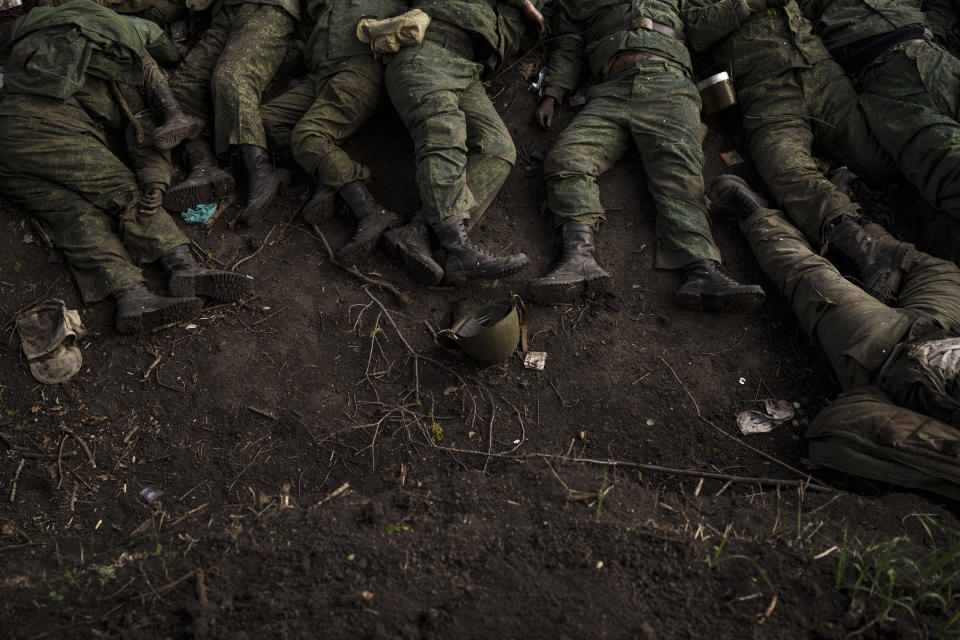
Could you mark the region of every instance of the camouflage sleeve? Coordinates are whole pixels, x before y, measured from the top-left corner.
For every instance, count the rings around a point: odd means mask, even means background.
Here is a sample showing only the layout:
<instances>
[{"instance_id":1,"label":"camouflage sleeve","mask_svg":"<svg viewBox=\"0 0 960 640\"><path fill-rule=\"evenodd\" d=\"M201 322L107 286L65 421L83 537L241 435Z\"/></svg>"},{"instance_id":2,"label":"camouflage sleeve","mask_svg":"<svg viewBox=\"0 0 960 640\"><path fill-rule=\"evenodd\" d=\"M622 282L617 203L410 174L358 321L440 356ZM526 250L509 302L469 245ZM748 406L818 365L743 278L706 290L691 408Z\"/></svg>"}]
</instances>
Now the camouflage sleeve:
<instances>
[{"instance_id":1,"label":"camouflage sleeve","mask_svg":"<svg viewBox=\"0 0 960 640\"><path fill-rule=\"evenodd\" d=\"M584 39L577 23L571 20L561 4L557 7L554 19L553 30L555 44L549 59L547 73L545 79L545 87L544 95L553 97L561 101L565 91L572 91L582 82L586 67L586 57Z\"/></svg>"},{"instance_id":2,"label":"camouflage sleeve","mask_svg":"<svg viewBox=\"0 0 960 640\"><path fill-rule=\"evenodd\" d=\"M807 19L814 23L819 20L830 1L831 0L796 0L797 4L804 15Z\"/></svg>"},{"instance_id":3,"label":"camouflage sleeve","mask_svg":"<svg viewBox=\"0 0 960 640\"><path fill-rule=\"evenodd\" d=\"M957 16L955 3L950 0L926 0L923 7L927 17L928 24L935 37L940 44L946 43L948 35L956 29L957 25Z\"/></svg>"},{"instance_id":4,"label":"camouflage sleeve","mask_svg":"<svg viewBox=\"0 0 960 640\"><path fill-rule=\"evenodd\" d=\"M736 30L753 12L764 8L765 0L684 0L681 4L681 13L689 43L694 50L703 51Z\"/></svg>"}]
</instances>

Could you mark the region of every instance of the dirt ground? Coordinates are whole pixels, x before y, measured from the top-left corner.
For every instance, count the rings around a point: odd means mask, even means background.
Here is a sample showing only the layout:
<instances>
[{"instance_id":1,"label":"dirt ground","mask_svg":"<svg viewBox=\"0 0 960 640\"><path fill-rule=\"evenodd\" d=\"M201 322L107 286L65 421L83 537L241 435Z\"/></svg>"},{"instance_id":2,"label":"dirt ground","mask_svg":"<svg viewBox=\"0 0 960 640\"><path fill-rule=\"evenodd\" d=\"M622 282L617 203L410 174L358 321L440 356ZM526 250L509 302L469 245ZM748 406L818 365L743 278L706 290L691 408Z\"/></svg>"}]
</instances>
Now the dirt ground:
<instances>
[{"instance_id":1,"label":"dirt ground","mask_svg":"<svg viewBox=\"0 0 960 640\"><path fill-rule=\"evenodd\" d=\"M490 81L488 89L517 143L520 158L502 193L472 235L495 252L526 251L532 264L515 277L458 290L424 289L381 253L360 265L365 274L394 283L412 302L362 283L331 264L320 239L296 217L297 188L268 220L248 230L229 230L235 207L208 233L183 225L208 263L255 276L256 297L236 305L210 306L193 322L131 337L115 333L110 301L84 307L65 267L10 205L0 207L0 319L4 324L0 386L0 638L131 637L322 637L327 638L626 637L889 638L938 635L950 622L935 606L888 609L853 595L855 550L904 535L926 546L925 518L959 529L957 505L933 496L865 483L808 467L799 441L810 417L839 393L828 367L798 328L787 303L766 282L732 219L712 221L731 276L768 285L768 303L754 316L723 316L678 310L670 301L680 275L653 269L654 216L638 157L630 155L601 181L609 219L598 236L600 261L614 277L606 295L575 305L525 307L530 349L549 353L543 372L524 368L520 352L503 364L481 368L436 346L433 335L454 298L474 305L523 292L527 280L548 270L556 250L544 209L541 157L575 110L565 106L558 126L544 134L531 123L536 100L525 88L539 63L537 50ZM52 296L79 310L90 333L81 341L84 367L68 384L50 388L32 380L11 321L16 311ZM373 169L373 193L403 215L417 209L411 142L387 106L346 148ZM798 403L797 418L767 435L741 436L735 415L769 397ZM705 142L708 179L728 169L719 153L745 150L734 113L712 121ZM882 193L860 192L865 200L915 211L916 195L895 186ZM333 248L346 242L352 227L342 215L321 228ZM163 492L151 505L137 494L150 485ZM731 169L759 185L748 162ZM164 286L158 270L148 270L154 286ZM751 482L729 482L727 476L761 478Z\"/></svg>"}]
</instances>

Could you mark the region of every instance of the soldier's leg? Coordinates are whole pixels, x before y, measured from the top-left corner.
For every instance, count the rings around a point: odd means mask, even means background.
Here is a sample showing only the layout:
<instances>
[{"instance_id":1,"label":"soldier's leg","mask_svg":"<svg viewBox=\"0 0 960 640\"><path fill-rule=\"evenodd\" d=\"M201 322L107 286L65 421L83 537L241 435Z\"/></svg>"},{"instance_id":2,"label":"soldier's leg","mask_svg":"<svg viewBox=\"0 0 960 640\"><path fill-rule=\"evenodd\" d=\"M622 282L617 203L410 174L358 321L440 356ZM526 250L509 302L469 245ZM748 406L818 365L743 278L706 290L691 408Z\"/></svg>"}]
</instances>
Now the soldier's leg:
<instances>
[{"instance_id":1,"label":"soldier's leg","mask_svg":"<svg viewBox=\"0 0 960 640\"><path fill-rule=\"evenodd\" d=\"M214 17L210 26L170 78L170 84L177 101L186 113L196 117L209 118L210 112L210 89L211 77L231 32L233 7L223 7Z\"/></svg>"},{"instance_id":2,"label":"soldier's leg","mask_svg":"<svg viewBox=\"0 0 960 640\"><path fill-rule=\"evenodd\" d=\"M812 155L814 136L810 121L805 117L806 111L799 83L794 72L790 72L741 91L739 95L751 157L765 183L776 201L813 244L819 247L825 240L826 230L834 221L844 215L859 215L859 206L826 178Z\"/></svg>"},{"instance_id":3,"label":"soldier's leg","mask_svg":"<svg viewBox=\"0 0 960 640\"><path fill-rule=\"evenodd\" d=\"M516 160L516 149L508 130L489 99L481 82L475 81L461 94L460 105L466 116L467 142L468 151L465 172L467 185L475 200L476 204L466 224L468 229L472 229L479 221L490 206L506 180Z\"/></svg>"},{"instance_id":4,"label":"soldier's leg","mask_svg":"<svg viewBox=\"0 0 960 640\"><path fill-rule=\"evenodd\" d=\"M960 329L960 269L952 262L940 259L925 253L917 251L917 264L907 271L902 283L898 303L899 307L920 312L933 317L945 328Z\"/></svg>"},{"instance_id":5,"label":"soldier's leg","mask_svg":"<svg viewBox=\"0 0 960 640\"><path fill-rule=\"evenodd\" d=\"M871 129L894 160L902 174L918 189L929 204L960 220L960 88L960 61L936 44L924 42L909 45L904 49L889 55L885 61L867 70L863 77L860 101Z\"/></svg>"},{"instance_id":6,"label":"soldier's leg","mask_svg":"<svg viewBox=\"0 0 960 640\"><path fill-rule=\"evenodd\" d=\"M313 103L316 97L316 83L311 75L304 79L300 84L278 96L261 107L260 112L270 151L285 162L292 158L291 138L294 128Z\"/></svg>"},{"instance_id":7,"label":"soldier's leg","mask_svg":"<svg viewBox=\"0 0 960 640\"><path fill-rule=\"evenodd\" d=\"M777 211L762 208L741 219L741 227L760 266L791 304L801 326L811 339L819 344L833 367L844 390L850 390L870 383L871 379L909 328L911 323L910 315L881 303L842 276L830 262L813 251L803 234Z\"/></svg>"}]
</instances>

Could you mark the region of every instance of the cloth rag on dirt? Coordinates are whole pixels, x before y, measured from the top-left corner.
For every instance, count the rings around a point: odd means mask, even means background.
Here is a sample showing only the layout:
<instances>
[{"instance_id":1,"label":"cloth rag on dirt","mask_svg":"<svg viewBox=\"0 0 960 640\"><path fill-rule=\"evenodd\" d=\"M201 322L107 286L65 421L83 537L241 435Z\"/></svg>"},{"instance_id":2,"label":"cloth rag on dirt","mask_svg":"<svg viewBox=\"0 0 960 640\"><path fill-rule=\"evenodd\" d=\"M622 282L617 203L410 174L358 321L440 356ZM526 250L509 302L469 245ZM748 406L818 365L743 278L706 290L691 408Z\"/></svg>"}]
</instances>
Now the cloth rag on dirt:
<instances>
[{"instance_id":1,"label":"cloth rag on dirt","mask_svg":"<svg viewBox=\"0 0 960 640\"><path fill-rule=\"evenodd\" d=\"M181 212L181 218L186 222L190 224L201 224L209 220L215 214L217 207L217 203L211 204L199 204L189 208L185 211Z\"/></svg>"},{"instance_id":2,"label":"cloth rag on dirt","mask_svg":"<svg viewBox=\"0 0 960 640\"><path fill-rule=\"evenodd\" d=\"M52 297L16 314L16 326L21 338L21 345L24 353L28 360L31 373L37 381L47 384L58 384L71 378L82 366L82 354L75 344L77 339L87 333L76 310L67 309L64 301Z\"/></svg>"}]
</instances>

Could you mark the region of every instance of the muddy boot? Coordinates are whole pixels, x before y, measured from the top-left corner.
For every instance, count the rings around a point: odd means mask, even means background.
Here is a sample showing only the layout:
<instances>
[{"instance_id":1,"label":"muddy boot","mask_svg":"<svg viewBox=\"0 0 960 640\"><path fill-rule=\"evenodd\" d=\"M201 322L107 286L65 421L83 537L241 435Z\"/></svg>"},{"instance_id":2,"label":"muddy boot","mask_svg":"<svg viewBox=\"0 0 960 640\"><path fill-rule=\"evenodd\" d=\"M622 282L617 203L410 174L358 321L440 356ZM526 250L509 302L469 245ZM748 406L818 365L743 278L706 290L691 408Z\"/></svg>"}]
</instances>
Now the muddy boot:
<instances>
[{"instance_id":1,"label":"muddy boot","mask_svg":"<svg viewBox=\"0 0 960 640\"><path fill-rule=\"evenodd\" d=\"M248 175L248 202L238 219L241 224L252 225L261 221L265 213L273 203L280 190L281 186L289 181L289 174L287 170L274 168L265 149L256 145L245 144L237 146Z\"/></svg>"},{"instance_id":2,"label":"muddy boot","mask_svg":"<svg viewBox=\"0 0 960 640\"><path fill-rule=\"evenodd\" d=\"M337 259L347 265L354 265L372 252L384 231L400 224L400 219L397 214L385 208L374 199L362 181L357 180L347 184L339 190L339 196L356 218L357 228L351 241L337 252Z\"/></svg>"},{"instance_id":3,"label":"muddy boot","mask_svg":"<svg viewBox=\"0 0 960 640\"><path fill-rule=\"evenodd\" d=\"M731 174L723 174L712 180L710 196L714 211L746 217L760 209L768 208L768 203L759 194L752 190L746 181L739 177Z\"/></svg>"},{"instance_id":4,"label":"muddy boot","mask_svg":"<svg viewBox=\"0 0 960 640\"><path fill-rule=\"evenodd\" d=\"M439 244L446 250L444 269L445 274L443 284L448 285L462 285L465 280L475 278L494 279L510 275L517 272L529 263L527 256L521 253L500 257L494 255L475 244L469 239L463 220L446 226L436 232Z\"/></svg>"},{"instance_id":5,"label":"muddy boot","mask_svg":"<svg viewBox=\"0 0 960 640\"><path fill-rule=\"evenodd\" d=\"M118 332L128 334L166 324L188 320L198 314L204 303L197 297L164 297L151 293L142 282L134 282L117 289L113 293L117 306L117 312L115 325Z\"/></svg>"},{"instance_id":6,"label":"muddy boot","mask_svg":"<svg viewBox=\"0 0 960 640\"><path fill-rule=\"evenodd\" d=\"M742 313L754 310L765 301L765 293L759 285L742 285L723 273L718 262L708 259L703 259L684 266L685 281L676 294L676 302L679 307L692 310L705 310L721 312Z\"/></svg>"},{"instance_id":7,"label":"muddy boot","mask_svg":"<svg viewBox=\"0 0 960 640\"><path fill-rule=\"evenodd\" d=\"M188 141L185 145L186 155L190 170L188 177L183 181L167 190L164 196L163 206L169 211L179 213L199 204L214 203L234 192L235 182L231 176L217 166L213 151L207 141L200 139Z\"/></svg>"},{"instance_id":8,"label":"muddy boot","mask_svg":"<svg viewBox=\"0 0 960 640\"><path fill-rule=\"evenodd\" d=\"M169 290L173 296L201 296L224 302L236 301L252 296L253 278L249 276L232 272L204 268L197 264L187 245L181 245L160 256L160 264L169 277Z\"/></svg>"},{"instance_id":9,"label":"muddy boot","mask_svg":"<svg viewBox=\"0 0 960 640\"><path fill-rule=\"evenodd\" d=\"M161 122L153 131L153 144L158 149L164 150L174 148L184 140L194 140L199 136L205 125L204 121L197 117L186 115L174 97L169 85L164 83L149 87L148 92L151 108L154 114Z\"/></svg>"},{"instance_id":10,"label":"muddy boot","mask_svg":"<svg viewBox=\"0 0 960 640\"><path fill-rule=\"evenodd\" d=\"M854 262L858 270L863 289L885 304L892 304L896 300L903 276L917 260L916 248L911 244L899 241L879 225L870 223L863 225L853 216L843 216L827 235L827 243L833 246L842 254Z\"/></svg>"},{"instance_id":11,"label":"muddy boot","mask_svg":"<svg viewBox=\"0 0 960 640\"><path fill-rule=\"evenodd\" d=\"M406 225L389 230L384 233L384 243L389 253L395 258L401 261L410 274L420 283L430 286L438 285L444 276L444 271L441 265L435 261L432 255L429 228L421 221L415 219Z\"/></svg>"},{"instance_id":12,"label":"muddy boot","mask_svg":"<svg viewBox=\"0 0 960 640\"><path fill-rule=\"evenodd\" d=\"M331 217L335 210L335 200L336 192L330 187L318 181L311 180L311 192L309 198L301 209L300 214L303 220L310 225L318 225L324 223Z\"/></svg>"},{"instance_id":13,"label":"muddy boot","mask_svg":"<svg viewBox=\"0 0 960 640\"><path fill-rule=\"evenodd\" d=\"M610 275L598 265L595 259L594 230L590 225L568 222L562 228L562 253L559 264L545 276L528 282L528 291L533 300L542 304L548 304L560 302L572 302L587 291L601 288Z\"/></svg>"},{"instance_id":14,"label":"muddy boot","mask_svg":"<svg viewBox=\"0 0 960 640\"><path fill-rule=\"evenodd\" d=\"M825 176L837 189L845 195L851 196L853 182L859 177L845 166L841 166L826 173Z\"/></svg>"}]
</instances>

